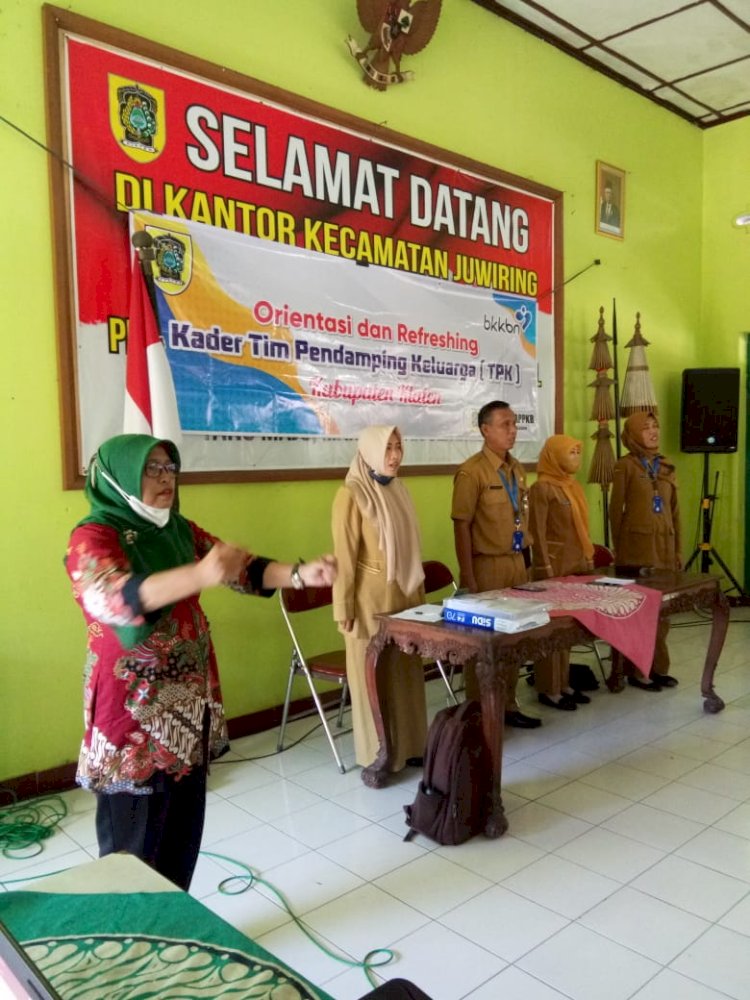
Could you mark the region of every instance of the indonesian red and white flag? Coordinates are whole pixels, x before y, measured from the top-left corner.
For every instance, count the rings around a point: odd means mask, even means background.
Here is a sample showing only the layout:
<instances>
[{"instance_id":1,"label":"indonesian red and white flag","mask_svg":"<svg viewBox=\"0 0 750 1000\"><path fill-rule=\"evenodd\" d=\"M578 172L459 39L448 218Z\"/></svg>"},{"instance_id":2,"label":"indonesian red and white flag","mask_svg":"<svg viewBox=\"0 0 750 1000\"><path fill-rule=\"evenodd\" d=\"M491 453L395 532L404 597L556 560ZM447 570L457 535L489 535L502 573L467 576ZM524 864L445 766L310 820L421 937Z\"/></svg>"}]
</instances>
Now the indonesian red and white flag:
<instances>
[{"instance_id":1,"label":"indonesian red and white flag","mask_svg":"<svg viewBox=\"0 0 750 1000\"><path fill-rule=\"evenodd\" d=\"M133 260L127 345L126 382L123 428L125 433L149 434L157 438L170 440L179 446L181 442L181 433L176 396L171 371L138 259L135 255Z\"/></svg>"}]
</instances>

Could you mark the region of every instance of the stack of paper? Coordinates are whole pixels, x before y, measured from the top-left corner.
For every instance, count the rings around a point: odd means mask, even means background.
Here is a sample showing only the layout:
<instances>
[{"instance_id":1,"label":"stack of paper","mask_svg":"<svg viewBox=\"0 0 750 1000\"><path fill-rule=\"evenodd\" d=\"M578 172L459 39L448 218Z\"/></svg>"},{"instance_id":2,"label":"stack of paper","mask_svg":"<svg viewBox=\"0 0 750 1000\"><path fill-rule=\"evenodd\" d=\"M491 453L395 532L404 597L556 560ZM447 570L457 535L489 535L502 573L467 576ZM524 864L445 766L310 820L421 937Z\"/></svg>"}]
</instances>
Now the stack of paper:
<instances>
[{"instance_id":1,"label":"stack of paper","mask_svg":"<svg viewBox=\"0 0 750 1000\"><path fill-rule=\"evenodd\" d=\"M448 597L443 602L443 617L446 621L469 626L510 633L534 628L549 622L548 606L540 601L509 596L506 591L495 590L482 593Z\"/></svg>"}]
</instances>

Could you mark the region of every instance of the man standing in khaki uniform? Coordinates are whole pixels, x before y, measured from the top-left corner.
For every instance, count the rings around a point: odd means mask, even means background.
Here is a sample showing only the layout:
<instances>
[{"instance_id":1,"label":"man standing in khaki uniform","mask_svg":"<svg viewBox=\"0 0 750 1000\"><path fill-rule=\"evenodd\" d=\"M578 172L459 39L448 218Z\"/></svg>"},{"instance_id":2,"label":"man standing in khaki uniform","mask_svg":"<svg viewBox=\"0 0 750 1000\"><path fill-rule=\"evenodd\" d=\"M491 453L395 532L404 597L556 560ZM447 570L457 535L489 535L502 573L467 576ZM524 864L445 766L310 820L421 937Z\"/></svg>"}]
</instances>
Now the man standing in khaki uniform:
<instances>
[{"instance_id":1,"label":"man standing in khaki uniform","mask_svg":"<svg viewBox=\"0 0 750 1000\"><path fill-rule=\"evenodd\" d=\"M506 402L493 401L480 408L477 424L485 442L482 450L465 461L455 474L451 514L454 524L455 548L460 571L460 586L474 593L514 586L526 582L528 577L523 551L530 543L526 479L523 467L510 453L516 439L516 415ZM505 724L519 728L537 728L542 721L520 712L516 694L518 669L506 672ZM466 698L478 698L478 686L473 664L467 664L465 670Z\"/></svg>"}]
</instances>

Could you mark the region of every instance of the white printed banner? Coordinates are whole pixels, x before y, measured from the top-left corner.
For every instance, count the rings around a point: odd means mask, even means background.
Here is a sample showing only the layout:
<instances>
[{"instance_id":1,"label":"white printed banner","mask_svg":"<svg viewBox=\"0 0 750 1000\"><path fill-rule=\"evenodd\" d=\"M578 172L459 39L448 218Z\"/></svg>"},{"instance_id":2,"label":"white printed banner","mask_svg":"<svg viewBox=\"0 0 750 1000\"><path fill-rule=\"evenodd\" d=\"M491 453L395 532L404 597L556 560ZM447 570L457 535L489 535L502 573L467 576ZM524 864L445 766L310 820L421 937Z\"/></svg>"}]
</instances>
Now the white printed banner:
<instances>
[{"instance_id":1,"label":"white printed banner","mask_svg":"<svg viewBox=\"0 0 750 1000\"><path fill-rule=\"evenodd\" d=\"M519 450L536 454L540 441L552 431L552 413L540 413L538 378L552 378L551 317L538 311L534 299L378 267L364 267L354 262L185 221L137 213L132 221L152 234L157 248L154 274L161 331L173 374L189 467L200 467L205 438L317 438L317 454L326 438L332 457L340 453L340 438L353 438L362 427L375 423L396 423L417 446L410 450L409 462L424 460L418 441L477 442L476 412L484 402L499 398L511 403L519 418ZM246 439L245 450L266 450Z\"/></svg>"}]
</instances>

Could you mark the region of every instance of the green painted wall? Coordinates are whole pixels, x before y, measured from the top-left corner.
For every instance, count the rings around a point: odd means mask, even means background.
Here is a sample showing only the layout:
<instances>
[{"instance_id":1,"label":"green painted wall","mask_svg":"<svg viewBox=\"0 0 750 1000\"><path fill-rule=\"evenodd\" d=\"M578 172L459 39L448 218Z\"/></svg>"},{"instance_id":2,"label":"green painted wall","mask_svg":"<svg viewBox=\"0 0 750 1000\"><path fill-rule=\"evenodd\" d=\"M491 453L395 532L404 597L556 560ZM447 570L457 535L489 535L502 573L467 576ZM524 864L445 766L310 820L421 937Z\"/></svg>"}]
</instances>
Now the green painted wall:
<instances>
[{"instance_id":1,"label":"green painted wall","mask_svg":"<svg viewBox=\"0 0 750 1000\"><path fill-rule=\"evenodd\" d=\"M447 0L433 44L411 61L417 80L383 95L365 88L343 42L348 32L363 38L352 0L285 0L281 4L216 0L209 6L110 0L72 0L67 9L161 41L331 106L565 191L565 273L571 275L598 256L603 263L566 287L564 387L567 431L587 439L586 466L592 452L588 363L599 307L617 299L621 343L631 335L636 310L641 311L644 335L652 342L648 358L666 429L665 448L677 451L681 368L710 363L721 346L722 363L736 363L739 331L749 327L740 301L739 263L734 306L729 307L726 271L700 251L715 242L725 254L735 233L722 236L709 208L715 198L727 218L736 209L723 185L722 163L750 146L750 127L726 126L706 134L464 0ZM81 494L62 491L47 178L44 153L15 131L0 122L0 152L4 169L0 204L6 237L2 249L2 387L0 418L6 431L0 520L3 525L2 686L0 705L0 779L74 760L81 735L80 679L84 653L83 621L70 596L61 561L70 527L85 512ZM213 532L282 558L329 548L329 512L335 482L190 487L183 491L183 509ZM235 716L281 702L288 654L275 605L214 591L204 597L213 624L229 714ZM41 10L32 0L6 0L0 25L0 113L37 138L45 137ZM425 555L453 562L449 477L414 479L410 484L421 518ZM626 239L620 242L594 234L594 163L599 158L628 171ZM686 513L698 503L698 484L690 481L696 456L680 459ZM602 537L598 490L591 488L594 538ZM727 508L742 509L736 474ZM708 194L704 201L703 148L711 166ZM750 241L737 238L732 246L748 255ZM708 342L705 313L717 316ZM730 176L739 189L739 166Z\"/></svg>"},{"instance_id":2,"label":"green painted wall","mask_svg":"<svg viewBox=\"0 0 750 1000\"><path fill-rule=\"evenodd\" d=\"M713 490L713 472L719 471L719 500L715 509L713 543L741 583L750 569L745 563L743 548L748 542L745 521L745 477L747 473L745 421L746 414L747 342L750 331L750 227L738 228L732 223L738 214L750 214L750 119L746 118L707 131L704 136L704 184L702 250L703 260L703 300L700 326L696 334L702 365L741 367L741 406L739 451L736 455L712 456L710 468ZM700 456L692 456L694 463Z\"/></svg>"}]
</instances>

